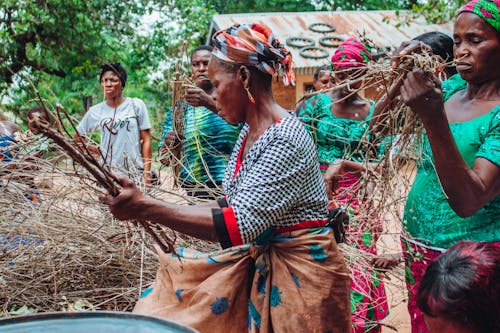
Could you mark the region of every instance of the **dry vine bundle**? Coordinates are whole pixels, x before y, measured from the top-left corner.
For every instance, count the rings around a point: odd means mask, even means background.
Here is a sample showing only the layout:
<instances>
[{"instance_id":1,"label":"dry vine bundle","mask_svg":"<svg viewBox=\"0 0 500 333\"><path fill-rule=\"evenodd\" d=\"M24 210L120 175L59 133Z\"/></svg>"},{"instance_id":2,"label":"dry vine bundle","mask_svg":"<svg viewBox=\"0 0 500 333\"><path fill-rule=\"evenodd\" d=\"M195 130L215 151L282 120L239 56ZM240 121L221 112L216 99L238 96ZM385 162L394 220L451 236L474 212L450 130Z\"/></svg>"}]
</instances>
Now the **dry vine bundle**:
<instances>
[{"instance_id":1,"label":"dry vine bundle","mask_svg":"<svg viewBox=\"0 0 500 333\"><path fill-rule=\"evenodd\" d=\"M85 143L78 142L71 138L66 138L63 134L56 130L47 122L42 121L36 116L31 122L34 127L45 136L49 138L71 157L74 162L79 164L90 173L101 186L108 191L111 195L115 196L119 194L119 190L120 182L110 169L104 164L99 162L90 152ZM152 224L146 221L138 221L142 226L155 240L160 247L166 254L174 251L174 245L175 239L172 240L165 232L162 227L156 224ZM78 132L67 113L62 106L57 105L57 109L62 110L67 117L79 137ZM58 111L59 120L61 120L61 115ZM46 108L47 113L53 113ZM100 154L103 161L106 159Z\"/></svg>"},{"instance_id":2,"label":"dry vine bundle","mask_svg":"<svg viewBox=\"0 0 500 333\"><path fill-rule=\"evenodd\" d=\"M33 156L32 148L40 138L22 134L17 140L19 151L11 163L0 163L0 251L0 316L40 311L109 310L127 311L132 309L139 295L154 279L157 263L153 240L144 233L142 227L114 220L105 206L98 204L97 196L102 190L90 172L74 162L55 146L42 157ZM176 245L192 246L201 250L214 249L217 245L205 242L198 242L187 236L179 236ZM150 191L153 196L182 203L182 196L159 188L155 188ZM31 198L38 193L40 201L34 202ZM171 185L171 180L164 178L165 185Z\"/></svg>"},{"instance_id":3,"label":"dry vine bundle","mask_svg":"<svg viewBox=\"0 0 500 333\"><path fill-rule=\"evenodd\" d=\"M172 87L172 100L171 104L172 130L174 134L174 139L167 137L160 150L158 158L163 165L171 167L175 175L174 182L176 188L179 184L179 178L182 166L183 150L183 144L185 141L184 127L187 108L184 101L185 89L193 84L188 75L184 70L185 64L182 60L188 58L187 53L187 45L185 42L182 47L181 56L181 61L176 62L174 79L171 83Z\"/></svg>"}]
</instances>

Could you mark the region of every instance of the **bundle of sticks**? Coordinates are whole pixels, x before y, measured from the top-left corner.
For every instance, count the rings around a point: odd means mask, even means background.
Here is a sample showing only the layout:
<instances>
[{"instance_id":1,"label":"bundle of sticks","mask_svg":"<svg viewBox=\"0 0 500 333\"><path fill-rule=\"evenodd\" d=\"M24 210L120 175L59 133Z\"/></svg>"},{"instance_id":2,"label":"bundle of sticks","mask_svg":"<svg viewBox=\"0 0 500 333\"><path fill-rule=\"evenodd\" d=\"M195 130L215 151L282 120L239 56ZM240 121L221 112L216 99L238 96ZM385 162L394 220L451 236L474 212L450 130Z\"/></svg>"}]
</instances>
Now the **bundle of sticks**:
<instances>
[{"instance_id":1,"label":"bundle of sticks","mask_svg":"<svg viewBox=\"0 0 500 333\"><path fill-rule=\"evenodd\" d=\"M185 71L186 64L182 60L187 58L187 44L183 43L181 51L181 61L178 61L175 66L175 76L172 85L172 99L171 103L172 123L172 130L174 134L173 138L167 136L160 149L158 158L163 165L166 166L172 167L175 175L174 182L174 188L179 185L179 177L182 166L183 148L183 144L185 140L184 127L186 109L186 105L184 101L185 91L186 88L193 85Z\"/></svg>"},{"instance_id":2,"label":"bundle of sticks","mask_svg":"<svg viewBox=\"0 0 500 333\"><path fill-rule=\"evenodd\" d=\"M80 165L90 173L94 177L96 182L113 196L117 196L120 191L120 181L106 165L95 158L85 143L83 143L80 135L67 111L60 104L56 104L56 114L60 126L54 127L49 123L36 116L29 123L34 127L42 134L53 141L57 145L76 163ZM173 239L167 235L165 231L160 225L151 223L147 221L131 221L139 224L144 228L146 232L152 236L162 250L166 253L174 252L175 234ZM62 124L62 114L64 114L76 133L74 140ZM47 108L42 101L42 105L48 114L54 115L54 113ZM105 161L105 159L99 149L102 161ZM62 128L65 133L63 133L57 128Z\"/></svg>"}]
</instances>

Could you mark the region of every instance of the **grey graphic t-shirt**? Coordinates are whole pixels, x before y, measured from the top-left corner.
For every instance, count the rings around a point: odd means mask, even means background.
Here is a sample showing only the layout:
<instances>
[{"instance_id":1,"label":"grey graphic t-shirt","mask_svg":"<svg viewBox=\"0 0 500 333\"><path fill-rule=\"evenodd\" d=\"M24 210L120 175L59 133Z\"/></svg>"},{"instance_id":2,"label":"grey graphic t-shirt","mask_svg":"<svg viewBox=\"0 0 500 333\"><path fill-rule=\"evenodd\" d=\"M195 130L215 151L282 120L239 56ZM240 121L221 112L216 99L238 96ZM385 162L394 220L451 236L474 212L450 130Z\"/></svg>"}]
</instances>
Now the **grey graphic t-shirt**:
<instances>
[{"instance_id":1,"label":"grey graphic t-shirt","mask_svg":"<svg viewBox=\"0 0 500 333\"><path fill-rule=\"evenodd\" d=\"M146 106L141 99L127 97L122 104L115 108L110 107L105 101L96 105L91 107L77 127L80 134L85 134L90 133L96 130L100 131L101 142L100 146L107 165L123 170L135 170L143 167L140 138L140 130L150 129L150 122Z\"/></svg>"}]
</instances>

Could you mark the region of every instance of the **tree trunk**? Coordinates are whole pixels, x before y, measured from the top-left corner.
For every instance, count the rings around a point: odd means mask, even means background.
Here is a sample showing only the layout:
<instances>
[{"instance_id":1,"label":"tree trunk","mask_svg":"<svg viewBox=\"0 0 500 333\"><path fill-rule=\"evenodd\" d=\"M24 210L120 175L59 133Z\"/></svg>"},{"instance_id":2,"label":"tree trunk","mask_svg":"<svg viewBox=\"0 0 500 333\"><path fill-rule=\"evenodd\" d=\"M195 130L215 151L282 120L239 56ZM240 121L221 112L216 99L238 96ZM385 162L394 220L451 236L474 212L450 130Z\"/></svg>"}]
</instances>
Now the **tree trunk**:
<instances>
[{"instance_id":1,"label":"tree trunk","mask_svg":"<svg viewBox=\"0 0 500 333\"><path fill-rule=\"evenodd\" d=\"M84 96L82 100L85 112L87 112L90 107L92 106L93 100L92 96Z\"/></svg>"}]
</instances>

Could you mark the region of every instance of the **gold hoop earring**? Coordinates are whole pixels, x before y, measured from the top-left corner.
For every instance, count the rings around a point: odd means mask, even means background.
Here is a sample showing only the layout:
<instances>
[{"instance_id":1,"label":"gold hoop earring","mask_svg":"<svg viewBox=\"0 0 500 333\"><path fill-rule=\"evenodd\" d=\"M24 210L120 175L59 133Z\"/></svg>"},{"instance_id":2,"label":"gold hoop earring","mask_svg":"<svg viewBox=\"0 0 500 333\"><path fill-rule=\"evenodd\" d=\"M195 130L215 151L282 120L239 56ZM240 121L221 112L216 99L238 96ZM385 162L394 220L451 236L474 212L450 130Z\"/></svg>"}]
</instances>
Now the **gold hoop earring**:
<instances>
[{"instance_id":1,"label":"gold hoop earring","mask_svg":"<svg viewBox=\"0 0 500 333\"><path fill-rule=\"evenodd\" d=\"M250 101L250 103L255 104L255 100L251 93L250 92L249 87L245 87L245 89L247 93L247 95Z\"/></svg>"}]
</instances>

